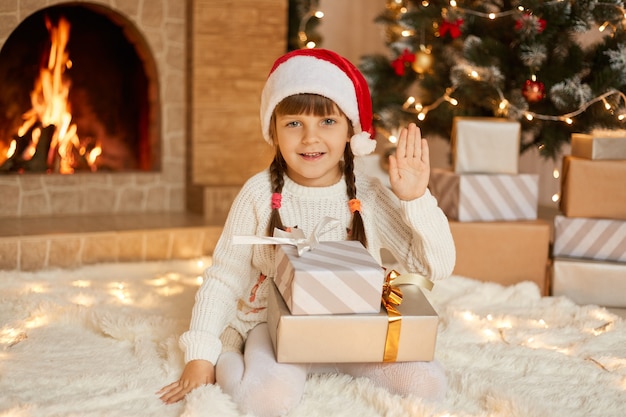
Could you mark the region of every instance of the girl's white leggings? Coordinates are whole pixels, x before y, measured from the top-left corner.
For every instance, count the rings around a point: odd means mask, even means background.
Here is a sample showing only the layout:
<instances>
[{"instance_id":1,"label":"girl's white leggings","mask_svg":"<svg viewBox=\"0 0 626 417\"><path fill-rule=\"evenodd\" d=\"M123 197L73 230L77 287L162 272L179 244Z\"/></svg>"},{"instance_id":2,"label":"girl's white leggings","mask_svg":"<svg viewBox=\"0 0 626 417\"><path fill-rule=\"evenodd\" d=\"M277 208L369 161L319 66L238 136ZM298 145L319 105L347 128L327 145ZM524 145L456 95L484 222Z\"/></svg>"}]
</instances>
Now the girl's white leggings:
<instances>
[{"instance_id":1,"label":"girl's white leggings","mask_svg":"<svg viewBox=\"0 0 626 417\"><path fill-rule=\"evenodd\" d=\"M267 324L263 323L257 326L249 333L243 354L231 351L222 353L216 365L216 381L225 393L229 394L242 411L260 417L273 417L285 415L301 401L308 374L332 372L348 374L354 377L367 377L376 384L386 388L393 394L406 395L412 394L428 400L441 400L445 396L447 385L445 373L439 362L353 363L325 364L288 364L276 362Z\"/></svg>"}]
</instances>

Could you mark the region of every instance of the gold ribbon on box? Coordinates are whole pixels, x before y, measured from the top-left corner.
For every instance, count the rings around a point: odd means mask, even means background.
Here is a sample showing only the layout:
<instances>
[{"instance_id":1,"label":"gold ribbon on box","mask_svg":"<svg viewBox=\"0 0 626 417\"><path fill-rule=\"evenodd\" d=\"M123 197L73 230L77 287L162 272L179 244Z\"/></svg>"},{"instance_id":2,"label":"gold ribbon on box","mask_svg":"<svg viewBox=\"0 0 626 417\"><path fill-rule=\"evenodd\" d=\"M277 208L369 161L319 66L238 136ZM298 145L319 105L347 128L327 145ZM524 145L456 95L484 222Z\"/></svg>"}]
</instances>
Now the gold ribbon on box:
<instances>
[{"instance_id":1,"label":"gold ribbon on box","mask_svg":"<svg viewBox=\"0 0 626 417\"><path fill-rule=\"evenodd\" d=\"M403 299L402 292L398 285L415 285L428 290L432 290L433 282L418 274L400 274L395 270L391 270L386 276L383 286L382 299L382 303L388 314L388 325L383 358L383 362L395 362L397 357L400 339L402 315L396 307L400 305Z\"/></svg>"}]
</instances>

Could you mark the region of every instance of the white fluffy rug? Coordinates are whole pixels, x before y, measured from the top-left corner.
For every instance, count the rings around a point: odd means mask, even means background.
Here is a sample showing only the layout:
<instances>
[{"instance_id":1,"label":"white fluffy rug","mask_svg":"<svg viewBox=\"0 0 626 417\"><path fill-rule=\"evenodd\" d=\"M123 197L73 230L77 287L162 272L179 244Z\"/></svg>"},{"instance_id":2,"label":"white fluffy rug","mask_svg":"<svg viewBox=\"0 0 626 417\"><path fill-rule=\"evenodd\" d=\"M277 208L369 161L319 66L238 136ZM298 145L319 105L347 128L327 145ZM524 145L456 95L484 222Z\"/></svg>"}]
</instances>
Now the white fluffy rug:
<instances>
[{"instance_id":1,"label":"white fluffy rug","mask_svg":"<svg viewBox=\"0 0 626 417\"><path fill-rule=\"evenodd\" d=\"M199 277L204 266L195 261L97 265L70 271L62 270L34 273L0 272L0 417L49 416L184 416L240 416L230 399L216 386L207 386L193 392L184 402L169 406L163 405L154 394L159 388L177 378L182 368L182 355L177 346L177 336L186 329ZM596 306L578 306L563 298L541 297L537 287L529 282L510 287L483 283L458 276L437 284L429 297L441 317L436 356L447 369L450 389L444 404L431 404L415 398L396 398L364 381L340 375L315 376L308 381L304 400L288 417L313 416L425 416L448 417L476 416L521 417L622 417L626 415L626 325L622 319Z\"/></svg>"}]
</instances>

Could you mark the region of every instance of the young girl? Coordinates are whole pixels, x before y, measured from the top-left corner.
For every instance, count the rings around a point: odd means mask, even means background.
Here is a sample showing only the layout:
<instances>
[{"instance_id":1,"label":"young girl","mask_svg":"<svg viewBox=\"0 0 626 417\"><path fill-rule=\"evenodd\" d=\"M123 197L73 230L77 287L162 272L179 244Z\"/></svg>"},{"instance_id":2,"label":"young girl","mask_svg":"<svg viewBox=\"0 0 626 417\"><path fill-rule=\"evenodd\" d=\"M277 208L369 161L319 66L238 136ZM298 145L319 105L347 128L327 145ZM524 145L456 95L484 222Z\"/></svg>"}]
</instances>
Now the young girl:
<instances>
[{"instance_id":1,"label":"young girl","mask_svg":"<svg viewBox=\"0 0 626 417\"><path fill-rule=\"evenodd\" d=\"M427 188L430 170L428 146L415 125L411 124L400 133L396 154L389 160L390 190L365 174L354 172L354 155L364 155L374 151L375 141L370 136L372 114L370 93L362 74L346 59L328 50L308 49L294 51L279 58L270 72L261 97L261 121L264 139L275 147L275 157L270 167L248 180L234 201L203 283L197 294L189 331L181 336L180 343L185 352L186 365L181 378L157 392L165 403L177 402L196 387L217 382L244 411L260 416L282 416L300 402L308 373L316 372L341 372L357 377L365 377L397 394L422 396L427 399L442 399L446 390L445 374L438 361L426 362L312 364L289 364L276 362L266 323L266 312L269 283L275 273L274 261L275 249L273 245L234 245L231 237L238 235L271 235L275 228L299 227L307 236L324 217L336 218L342 224L324 235L324 240L360 240L380 263L380 249L386 248L396 256L406 270L419 273L434 281L451 275L455 261L455 249L447 220Z\"/></svg>"}]
</instances>

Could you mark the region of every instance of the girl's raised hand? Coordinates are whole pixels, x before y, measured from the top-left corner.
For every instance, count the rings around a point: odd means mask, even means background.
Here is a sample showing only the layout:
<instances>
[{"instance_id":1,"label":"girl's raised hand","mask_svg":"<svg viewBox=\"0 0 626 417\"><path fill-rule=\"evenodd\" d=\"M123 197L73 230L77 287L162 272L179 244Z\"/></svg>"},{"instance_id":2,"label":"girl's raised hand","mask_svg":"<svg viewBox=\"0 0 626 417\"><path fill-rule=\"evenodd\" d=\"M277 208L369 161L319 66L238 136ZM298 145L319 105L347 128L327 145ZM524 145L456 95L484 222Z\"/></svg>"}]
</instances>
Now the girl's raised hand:
<instances>
[{"instance_id":1,"label":"girl's raised hand","mask_svg":"<svg viewBox=\"0 0 626 417\"><path fill-rule=\"evenodd\" d=\"M429 150L427 141L422 139L420 130L414 123L410 123L407 128L402 128L397 145L395 155L389 156L389 174L391 187L394 193L402 200L408 201L421 197L426 191L429 181L430 169Z\"/></svg>"}]
</instances>

